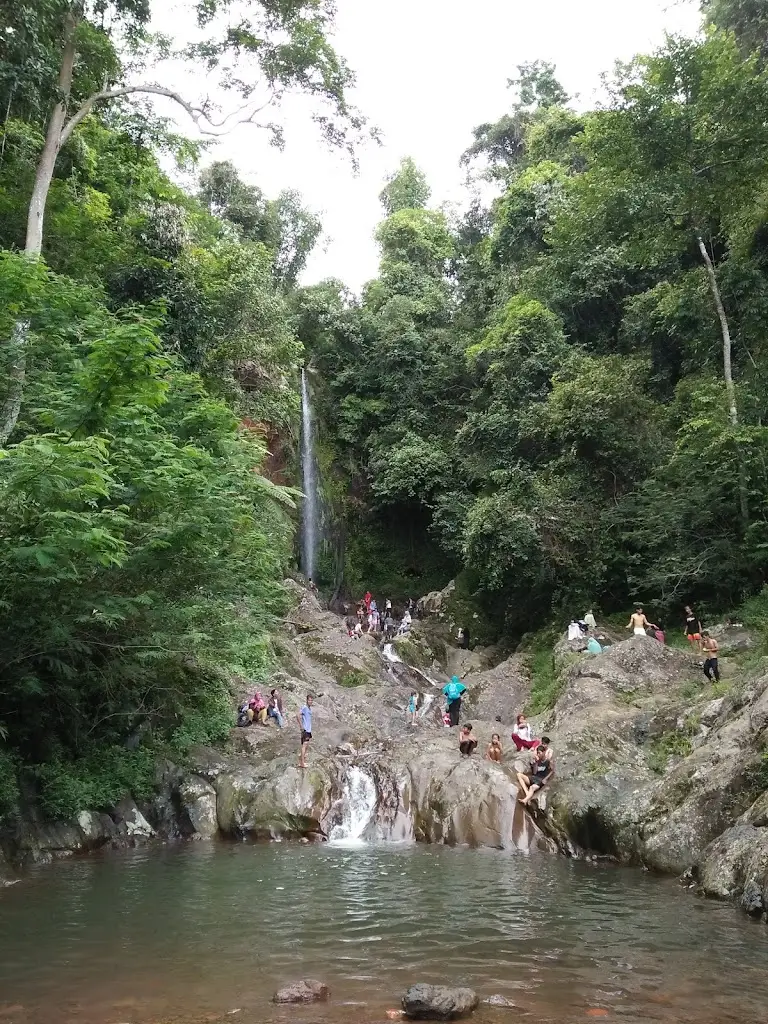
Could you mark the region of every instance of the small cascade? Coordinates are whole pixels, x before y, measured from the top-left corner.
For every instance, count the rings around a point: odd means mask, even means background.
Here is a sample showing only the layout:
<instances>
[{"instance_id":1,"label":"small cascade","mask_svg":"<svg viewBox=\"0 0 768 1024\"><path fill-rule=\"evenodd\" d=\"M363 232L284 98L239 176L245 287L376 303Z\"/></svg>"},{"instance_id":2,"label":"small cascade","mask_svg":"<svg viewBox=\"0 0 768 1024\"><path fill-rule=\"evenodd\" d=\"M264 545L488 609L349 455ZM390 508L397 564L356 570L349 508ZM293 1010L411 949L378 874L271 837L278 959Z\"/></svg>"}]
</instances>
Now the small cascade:
<instances>
[{"instance_id":1,"label":"small cascade","mask_svg":"<svg viewBox=\"0 0 768 1024\"><path fill-rule=\"evenodd\" d=\"M364 834L373 821L377 806L377 789L372 776L358 766L351 766L346 775L343 785L340 807L341 821L332 827L328 836L329 842L339 844L356 845L364 842Z\"/></svg>"},{"instance_id":2,"label":"small cascade","mask_svg":"<svg viewBox=\"0 0 768 1024\"><path fill-rule=\"evenodd\" d=\"M308 379L306 369L301 369L301 411L302 417L301 440L301 462L303 498L302 509L301 554L301 568L307 578L314 579L318 528L318 500L316 467L314 449L314 428Z\"/></svg>"},{"instance_id":3,"label":"small cascade","mask_svg":"<svg viewBox=\"0 0 768 1024\"><path fill-rule=\"evenodd\" d=\"M392 664L403 664L402 660L396 652L392 643L385 643L382 651L384 659Z\"/></svg>"}]
</instances>

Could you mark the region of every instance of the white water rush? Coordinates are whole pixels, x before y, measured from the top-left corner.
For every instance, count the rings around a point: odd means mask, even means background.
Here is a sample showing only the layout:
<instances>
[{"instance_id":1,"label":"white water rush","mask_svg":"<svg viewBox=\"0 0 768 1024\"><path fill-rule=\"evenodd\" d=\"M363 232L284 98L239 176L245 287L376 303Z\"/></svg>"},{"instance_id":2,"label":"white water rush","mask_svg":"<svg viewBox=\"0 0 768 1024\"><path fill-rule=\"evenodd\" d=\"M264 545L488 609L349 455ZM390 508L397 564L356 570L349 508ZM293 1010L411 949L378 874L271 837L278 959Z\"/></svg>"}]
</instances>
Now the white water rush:
<instances>
[{"instance_id":1,"label":"white water rush","mask_svg":"<svg viewBox=\"0 0 768 1024\"><path fill-rule=\"evenodd\" d=\"M328 838L331 843L350 845L358 845L364 842L363 835L373 818L377 801L376 786L371 776L357 766L351 766L348 771L343 785L342 804L342 821L331 829Z\"/></svg>"},{"instance_id":2,"label":"white water rush","mask_svg":"<svg viewBox=\"0 0 768 1024\"><path fill-rule=\"evenodd\" d=\"M314 579L317 538L317 484L314 451L313 421L308 380L306 369L301 369L301 406L302 418L301 441L301 467L303 488L301 550L302 571L307 578Z\"/></svg>"}]
</instances>

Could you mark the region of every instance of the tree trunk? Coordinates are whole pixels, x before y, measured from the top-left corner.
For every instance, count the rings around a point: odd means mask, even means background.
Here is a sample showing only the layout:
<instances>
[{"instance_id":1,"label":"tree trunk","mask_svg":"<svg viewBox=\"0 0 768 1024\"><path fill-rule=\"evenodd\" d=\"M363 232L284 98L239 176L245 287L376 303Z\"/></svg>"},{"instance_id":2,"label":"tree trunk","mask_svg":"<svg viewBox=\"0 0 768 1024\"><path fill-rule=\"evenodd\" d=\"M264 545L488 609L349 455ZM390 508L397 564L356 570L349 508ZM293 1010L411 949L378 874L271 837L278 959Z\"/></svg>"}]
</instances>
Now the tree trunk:
<instances>
[{"instance_id":1,"label":"tree trunk","mask_svg":"<svg viewBox=\"0 0 768 1024\"><path fill-rule=\"evenodd\" d=\"M76 53L76 36L77 22L74 11L70 7L65 20L62 57L58 80L58 100L50 117L44 146L37 166L34 185L28 212L25 254L34 259L39 258L42 248L45 208L65 125L73 78ZM5 445L16 424L20 412L26 373L26 356L29 323L19 322L14 329L12 337L6 345L8 351L7 390L0 411L0 445Z\"/></svg>"},{"instance_id":2,"label":"tree trunk","mask_svg":"<svg viewBox=\"0 0 768 1024\"><path fill-rule=\"evenodd\" d=\"M732 344L729 326L718 283L715 268L703 238L697 234L697 243L705 265L714 302L720 324L723 343L723 366L730 425L734 428L738 427L739 421L735 389L732 373ZM743 460L739 451L739 490L741 518L745 527L748 525L749 515L746 472Z\"/></svg>"}]
</instances>

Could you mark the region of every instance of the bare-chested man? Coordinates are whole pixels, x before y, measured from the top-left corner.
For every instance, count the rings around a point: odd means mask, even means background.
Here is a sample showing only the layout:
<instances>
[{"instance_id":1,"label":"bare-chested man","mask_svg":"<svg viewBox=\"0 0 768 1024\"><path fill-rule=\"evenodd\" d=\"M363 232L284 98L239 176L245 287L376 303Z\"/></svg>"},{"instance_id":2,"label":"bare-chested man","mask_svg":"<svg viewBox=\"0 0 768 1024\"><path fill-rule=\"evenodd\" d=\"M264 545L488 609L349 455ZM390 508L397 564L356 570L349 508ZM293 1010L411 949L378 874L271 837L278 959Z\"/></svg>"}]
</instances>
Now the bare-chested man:
<instances>
[{"instance_id":1,"label":"bare-chested man","mask_svg":"<svg viewBox=\"0 0 768 1024\"><path fill-rule=\"evenodd\" d=\"M649 623L644 613L641 605L637 605L626 628L633 629L634 635L647 635L646 633Z\"/></svg>"}]
</instances>

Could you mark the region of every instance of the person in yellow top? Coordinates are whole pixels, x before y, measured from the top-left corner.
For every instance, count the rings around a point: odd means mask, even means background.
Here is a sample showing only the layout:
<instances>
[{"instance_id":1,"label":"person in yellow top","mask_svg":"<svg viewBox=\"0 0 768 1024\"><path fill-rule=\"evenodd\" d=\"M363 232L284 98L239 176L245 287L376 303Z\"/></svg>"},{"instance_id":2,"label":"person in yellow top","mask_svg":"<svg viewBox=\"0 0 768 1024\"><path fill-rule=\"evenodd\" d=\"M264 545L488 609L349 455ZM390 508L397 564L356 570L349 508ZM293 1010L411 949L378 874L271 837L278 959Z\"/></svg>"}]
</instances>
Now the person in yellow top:
<instances>
[{"instance_id":1,"label":"person in yellow top","mask_svg":"<svg viewBox=\"0 0 768 1024\"><path fill-rule=\"evenodd\" d=\"M637 605L634 612L631 616L626 629L633 629L634 636L647 635L646 630L650 625L644 613L641 605Z\"/></svg>"},{"instance_id":2,"label":"person in yellow top","mask_svg":"<svg viewBox=\"0 0 768 1024\"><path fill-rule=\"evenodd\" d=\"M720 677L718 661L719 645L716 639L710 636L708 630L703 630L701 643L702 651L706 657L703 666L704 673L710 682L715 681L720 682Z\"/></svg>"}]
</instances>

